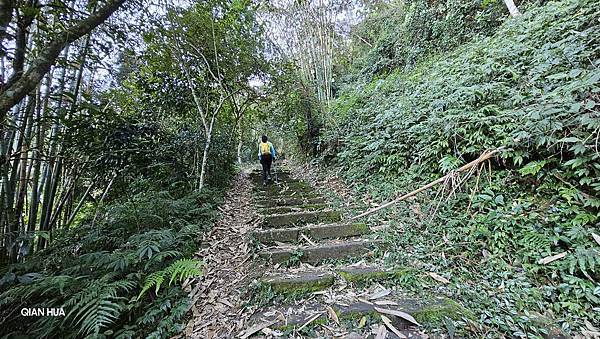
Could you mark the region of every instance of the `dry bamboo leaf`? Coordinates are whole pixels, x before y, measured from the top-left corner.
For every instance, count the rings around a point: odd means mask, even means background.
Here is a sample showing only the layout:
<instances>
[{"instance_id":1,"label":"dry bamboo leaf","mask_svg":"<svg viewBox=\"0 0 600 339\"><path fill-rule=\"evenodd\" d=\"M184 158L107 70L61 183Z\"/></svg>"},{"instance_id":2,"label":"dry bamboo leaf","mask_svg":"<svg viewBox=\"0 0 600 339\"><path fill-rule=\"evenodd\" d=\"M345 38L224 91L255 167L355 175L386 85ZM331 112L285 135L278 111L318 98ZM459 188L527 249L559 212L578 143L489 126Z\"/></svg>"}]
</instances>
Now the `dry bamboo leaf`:
<instances>
[{"instance_id":1,"label":"dry bamboo leaf","mask_svg":"<svg viewBox=\"0 0 600 339\"><path fill-rule=\"evenodd\" d=\"M314 246L316 246L316 244L304 234L302 233L301 232L300 236L311 245Z\"/></svg>"},{"instance_id":2,"label":"dry bamboo leaf","mask_svg":"<svg viewBox=\"0 0 600 339\"><path fill-rule=\"evenodd\" d=\"M600 332L600 329L597 328L591 324L588 320L584 320L584 324L585 324L588 330L595 332Z\"/></svg>"},{"instance_id":3,"label":"dry bamboo leaf","mask_svg":"<svg viewBox=\"0 0 600 339\"><path fill-rule=\"evenodd\" d=\"M394 327L390 319L384 315L382 314L380 315L386 327L400 338L408 338L403 334L398 330L398 329Z\"/></svg>"},{"instance_id":4,"label":"dry bamboo leaf","mask_svg":"<svg viewBox=\"0 0 600 339\"><path fill-rule=\"evenodd\" d=\"M194 320L190 320L187 325L186 327L185 336L187 338L192 336L193 335L194 325Z\"/></svg>"},{"instance_id":5,"label":"dry bamboo leaf","mask_svg":"<svg viewBox=\"0 0 600 339\"><path fill-rule=\"evenodd\" d=\"M387 337L387 333L386 326L384 325L380 325L375 339L385 339Z\"/></svg>"},{"instance_id":6,"label":"dry bamboo leaf","mask_svg":"<svg viewBox=\"0 0 600 339\"><path fill-rule=\"evenodd\" d=\"M218 301L232 308L234 308L234 304L233 306L227 299L222 299Z\"/></svg>"},{"instance_id":7,"label":"dry bamboo leaf","mask_svg":"<svg viewBox=\"0 0 600 339\"><path fill-rule=\"evenodd\" d=\"M373 303L365 299L361 298L357 298L358 301L371 305L373 304Z\"/></svg>"},{"instance_id":8,"label":"dry bamboo leaf","mask_svg":"<svg viewBox=\"0 0 600 339\"><path fill-rule=\"evenodd\" d=\"M542 264L544 265L563 258L567 255L567 253L566 251L555 255L549 256L539 260L538 263L538 264Z\"/></svg>"},{"instance_id":9,"label":"dry bamboo leaf","mask_svg":"<svg viewBox=\"0 0 600 339\"><path fill-rule=\"evenodd\" d=\"M271 321L269 321L258 324L255 325L239 334L240 338L244 339L249 337L255 333L262 330L263 329L272 325L279 321L279 318L276 319Z\"/></svg>"},{"instance_id":10,"label":"dry bamboo leaf","mask_svg":"<svg viewBox=\"0 0 600 339\"><path fill-rule=\"evenodd\" d=\"M444 284L449 284L450 282L449 280L433 272L428 272L428 276L429 275L435 280Z\"/></svg>"},{"instance_id":11,"label":"dry bamboo leaf","mask_svg":"<svg viewBox=\"0 0 600 339\"><path fill-rule=\"evenodd\" d=\"M390 289L385 289L374 293L368 297L369 300L378 299L388 295L392 292L391 291Z\"/></svg>"},{"instance_id":12,"label":"dry bamboo leaf","mask_svg":"<svg viewBox=\"0 0 600 339\"><path fill-rule=\"evenodd\" d=\"M307 320L301 327L296 330L299 331L306 327L307 326L322 315L323 313L324 312L319 312L321 313L316 314Z\"/></svg>"},{"instance_id":13,"label":"dry bamboo leaf","mask_svg":"<svg viewBox=\"0 0 600 339\"><path fill-rule=\"evenodd\" d=\"M374 308L377 312L396 316L408 321L418 326L421 326L410 314L397 310L386 309L382 308L374 307Z\"/></svg>"},{"instance_id":14,"label":"dry bamboo leaf","mask_svg":"<svg viewBox=\"0 0 600 339\"><path fill-rule=\"evenodd\" d=\"M212 326L208 328L208 331L206 337L208 339L212 339L215 335L216 331L213 326Z\"/></svg>"},{"instance_id":15,"label":"dry bamboo leaf","mask_svg":"<svg viewBox=\"0 0 600 339\"><path fill-rule=\"evenodd\" d=\"M331 306L327 305L326 308L328 312L329 316L335 323L339 325L339 319L336 312L335 311Z\"/></svg>"},{"instance_id":16,"label":"dry bamboo leaf","mask_svg":"<svg viewBox=\"0 0 600 339\"><path fill-rule=\"evenodd\" d=\"M592 236L597 243L599 246L600 244L600 236L597 234L592 232Z\"/></svg>"},{"instance_id":17,"label":"dry bamboo leaf","mask_svg":"<svg viewBox=\"0 0 600 339\"><path fill-rule=\"evenodd\" d=\"M589 338L600 338L600 332L590 331L586 330L582 330L581 333L586 339Z\"/></svg>"}]
</instances>

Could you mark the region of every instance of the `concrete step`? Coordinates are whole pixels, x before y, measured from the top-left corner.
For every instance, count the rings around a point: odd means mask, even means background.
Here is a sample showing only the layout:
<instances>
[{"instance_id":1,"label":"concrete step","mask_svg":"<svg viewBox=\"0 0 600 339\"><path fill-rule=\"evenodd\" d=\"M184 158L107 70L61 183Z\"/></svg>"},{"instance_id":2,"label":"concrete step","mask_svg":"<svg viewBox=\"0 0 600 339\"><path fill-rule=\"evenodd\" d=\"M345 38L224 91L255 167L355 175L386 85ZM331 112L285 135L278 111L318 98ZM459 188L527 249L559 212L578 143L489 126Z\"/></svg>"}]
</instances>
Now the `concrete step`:
<instances>
[{"instance_id":1,"label":"concrete step","mask_svg":"<svg viewBox=\"0 0 600 339\"><path fill-rule=\"evenodd\" d=\"M267 244L278 242L297 242L300 238L300 234L303 234L314 240L341 238L345 238L367 234L369 233L369 227L363 223L341 223L337 224L310 225L301 227L283 228L270 229L255 231L253 234L256 239L262 243Z\"/></svg>"},{"instance_id":2,"label":"concrete step","mask_svg":"<svg viewBox=\"0 0 600 339\"><path fill-rule=\"evenodd\" d=\"M259 280L265 285L270 286L273 292L284 295L289 294L308 293L323 290L333 285L335 281L335 275L329 272L314 270L308 270L310 271L288 272L281 272L270 274Z\"/></svg>"},{"instance_id":3,"label":"concrete step","mask_svg":"<svg viewBox=\"0 0 600 339\"><path fill-rule=\"evenodd\" d=\"M353 283L371 282L376 281L381 281L390 279L399 278L408 273L412 273L412 271L406 268L392 269L386 269L376 266L349 266L345 267L342 267L335 270L342 278L348 282Z\"/></svg>"},{"instance_id":4,"label":"concrete step","mask_svg":"<svg viewBox=\"0 0 600 339\"><path fill-rule=\"evenodd\" d=\"M276 178L272 176L271 180L267 181L267 185L264 185L262 178L253 180L253 184L252 189L254 193L259 192L264 192L269 189L279 188L279 189L285 185L289 185L296 186L297 184L303 184L303 182L295 179L291 179L279 177L275 180ZM303 186L299 185L297 186Z\"/></svg>"},{"instance_id":5,"label":"concrete step","mask_svg":"<svg viewBox=\"0 0 600 339\"><path fill-rule=\"evenodd\" d=\"M372 241L359 239L345 241L327 242L321 243L314 246L300 246L278 247L265 250L259 253L260 257L270 261L274 264L288 262L296 260L302 262L314 264L327 260L333 260L342 259L350 257L360 257L369 253L377 246L383 245L382 241Z\"/></svg>"},{"instance_id":6,"label":"concrete step","mask_svg":"<svg viewBox=\"0 0 600 339\"><path fill-rule=\"evenodd\" d=\"M362 317L366 317L377 323L381 323L380 313L374 308L403 312L413 316L420 325L442 326L445 317L459 321L462 317L469 318L473 316L471 312L452 300L444 298L439 298L428 300L422 300L393 295L384 297L386 301L395 303L392 305L378 305L376 300L369 302L355 300L342 303L334 303L329 305L315 301L305 302L300 305L292 304L272 306L263 311L252 316L248 327L260 323L275 321L271 327L283 330L292 330L306 324L308 320L313 318L320 314L312 323L315 327L321 324L331 323L326 306L329 306L336 312L337 316L347 324L358 325ZM395 315L384 313L391 321L393 325L409 338L420 338L416 325L401 317Z\"/></svg>"},{"instance_id":7,"label":"concrete step","mask_svg":"<svg viewBox=\"0 0 600 339\"><path fill-rule=\"evenodd\" d=\"M275 169L279 173L291 174L290 170L288 168L275 165L275 167L274 168L272 164L271 170L273 171ZM262 174L262 167L258 167L260 168L256 168L249 173L252 175L258 175Z\"/></svg>"},{"instance_id":8,"label":"concrete step","mask_svg":"<svg viewBox=\"0 0 600 339\"><path fill-rule=\"evenodd\" d=\"M276 172L271 171L271 175L274 180L275 176L276 175L279 180L284 180L282 181L291 180L295 180L292 175L288 172L281 172L279 171L275 173ZM250 174L250 178L255 184L258 183L262 183L262 172L258 172L260 173L252 173Z\"/></svg>"},{"instance_id":9,"label":"concrete step","mask_svg":"<svg viewBox=\"0 0 600 339\"><path fill-rule=\"evenodd\" d=\"M324 198L314 194L308 196L294 195L296 196L277 198L273 198L255 197L255 202L256 206L261 207L291 206L303 205L310 204L318 204L326 202Z\"/></svg>"},{"instance_id":10,"label":"concrete step","mask_svg":"<svg viewBox=\"0 0 600 339\"><path fill-rule=\"evenodd\" d=\"M285 197L299 195L305 196L312 195L316 195L317 191L310 187L306 187L304 188L300 186L292 187L280 185L267 185L265 189L254 189L253 195L257 197L271 198L280 197Z\"/></svg>"},{"instance_id":11,"label":"concrete step","mask_svg":"<svg viewBox=\"0 0 600 339\"><path fill-rule=\"evenodd\" d=\"M304 184L304 182L300 180L284 177L279 176L276 178L272 176L271 180L267 182L267 186L263 185L263 181L262 178L256 178L252 179L253 185L253 191L263 191L271 187L279 187L287 184L287 185L291 184L293 186L297 184Z\"/></svg>"},{"instance_id":12,"label":"concrete step","mask_svg":"<svg viewBox=\"0 0 600 339\"><path fill-rule=\"evenodd\" d=\"M264 215L281 214L294 212L309 211L321 210L329 208L329 205L321 203L322 204L310 204L290 206L281 206L262 208L260 209L260 213Z\"/></svg>"},{"instance_id":13,"label":"concrete step","mask_svg":"<svg viewBox=\"0 0 600 339\"><path fill-rule=\"evenodd\" d=\"M327 223L336 222L341 220L341 212L336 210L326 209L328 210L293 212L289 213L268 215L264 216L262 226L265 228L273 228L290 227L312 223Z\"/></svg>"}]
</instances>

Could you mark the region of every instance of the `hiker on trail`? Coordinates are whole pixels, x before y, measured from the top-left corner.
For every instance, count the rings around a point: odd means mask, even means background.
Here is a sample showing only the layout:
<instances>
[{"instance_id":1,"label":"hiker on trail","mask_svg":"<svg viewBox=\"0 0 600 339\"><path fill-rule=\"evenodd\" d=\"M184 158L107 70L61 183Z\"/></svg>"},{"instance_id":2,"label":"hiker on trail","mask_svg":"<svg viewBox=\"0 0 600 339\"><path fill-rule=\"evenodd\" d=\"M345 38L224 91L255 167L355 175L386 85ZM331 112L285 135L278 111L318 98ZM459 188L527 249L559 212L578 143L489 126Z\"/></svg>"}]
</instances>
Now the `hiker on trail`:
<instances>
[{"instance_id":1,"label":"hiker on trail","mask_svg":"<svg viewBox=\"0 0 600 339\"><path fill-rule=\"evenodd\" d=\"M266 186L267 182L271 180L271 166L272 162L276 159L276 154L275 149L272 143L268 141L267 135L262 135L261 140L259 144L258 155L262 168L263 185Z\"/></svg>"}]
</instances>

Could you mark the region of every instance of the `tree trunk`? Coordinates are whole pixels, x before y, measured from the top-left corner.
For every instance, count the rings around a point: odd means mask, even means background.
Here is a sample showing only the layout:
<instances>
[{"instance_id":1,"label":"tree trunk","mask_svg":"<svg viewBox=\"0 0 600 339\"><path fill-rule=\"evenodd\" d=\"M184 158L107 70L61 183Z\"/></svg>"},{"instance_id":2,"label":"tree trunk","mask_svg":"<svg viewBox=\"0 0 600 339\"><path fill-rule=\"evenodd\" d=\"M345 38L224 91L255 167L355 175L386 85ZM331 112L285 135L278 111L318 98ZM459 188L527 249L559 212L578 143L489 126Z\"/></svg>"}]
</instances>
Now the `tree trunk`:
<instances>
[{"instance_id":1,"label":"tree trunk","mask_svg":"<svg viewBox=\"0 0 600 339\"><path fill-rule=\"evenodd\" d=\"M25 134L30 113L34 110L34 99L30 97L23 112L16 120L21 120L21 124L18 129L18 136L16 137L15 144L8 147L8 152L13 151L15 152L15 158L10 173L10 177L6 176L6 196L4 201L5 219L7 223L7 230L9 250L8 255L10 262L16 262L17 256L17 246L16 241L19 230L18 217L15 205L15 198L17 187L17 180L19 176L19 166L21 162L21 156L19 156L19 151L21 150L25 140Z\"/></svg>"},{"instance_id":2,"label":"tree trunk","mask_svg":"<svg viewBox=\"0 0 600 339\"><path fill-rule=\"evenodd\" d=\"M48 112L48 102L50 95L50 91L53 80L53 70L48 75L43 101L39 99L40 103L37 109L36 118L37 124L35 140L36 140L35 147L33 147L31 160L33 169L31 194L29 204L29 215L27 229L27 233L34 233L37 221L37 217L40 200L40 194L41 162L42 164L41 156L43 149L43 139L46 132L41 118ZM29 248L33 251L33 242Z\"/></svg>"},{"instance_id":3,"label":"tree trunk","mask_svg":"<svg viewBox=\"0 0 600 339\"><path fill-rule=\"evenodd\" d=\"M28 160L29 150L31 143L31 134L35 107L37 94L30 97L30 105L28 105L26 117L26 127L24 132L23 141L20 149L21 153L19 168L18 189L17 200L15 206L15 220L19 227L19 234L25 233L25 229L21 227L24 223L23 212L25 205L25 199L27 190L28 176Z\"/></svg>"},{"instance_id":4,"label":"tree trunk","mask_svg":"<svg viewBox=\"0 0 600 339\"><path fill-rule=\"evenodd\" d=\"M2 57L5 53L4 43L4 39L7 35L7 28L10 23L12 19L14 4L14 0L0 0L0 57ZM4 79L0 79L0 91L3 86Z\"/></svg>"},{"instance_id":5,"label":"tree trunk","mask_svg":"<svg viewBox=\"0 0 600 339\"><path fill-rule=\"evenodd\" d=\"M98 177L98 175L96 175L84 193L76 207L72 210L68 219L65 224L65 227L69 227L70 225L74 220L78 212L84 204L85 200L90 193L95 184Z\"/></svg>"},{"instance_id":6,"label":"tree trunk","mask_svg":"<svg viewBox=\"0 0 600 339\"><path fill-rule=\"evenodd\" d=\"M211 142L212 136L212 130L210 130L207 134L203 152L200 175L198 190L201 191L203 187L205 178L206 169L208 157L209 150Z\"/></svg>"},{"instance_id":7,"label":"tree trunk","mask_svg":"<svg viewBox=\"0 0 600 339\"><path fill-rule=\"evenodd\" d=\"M6 86L9 87L17 81L22 75L25 62L25 58L28 41L28 34L29 28L34 20L35 16L30 13L20 13L22 14L17 16L17 29L15 39L15 49L13 61L13 72L10 79L7 82ZM36 1L31 6L37 6Z\"/></svg>"},{"instance_id":8,"label":"tree trunk","mask_svg":"<svg viewBox=\"0 0 600 339\"><path fill-rule=\"evenodd\" d=\"M241 155L243 144L243 134L241 128L241 117L239 118L237 122L236 127L238 140L237 149L237 161L240 166L242 163L242 159Z\"/></svg>"}]
</instances>

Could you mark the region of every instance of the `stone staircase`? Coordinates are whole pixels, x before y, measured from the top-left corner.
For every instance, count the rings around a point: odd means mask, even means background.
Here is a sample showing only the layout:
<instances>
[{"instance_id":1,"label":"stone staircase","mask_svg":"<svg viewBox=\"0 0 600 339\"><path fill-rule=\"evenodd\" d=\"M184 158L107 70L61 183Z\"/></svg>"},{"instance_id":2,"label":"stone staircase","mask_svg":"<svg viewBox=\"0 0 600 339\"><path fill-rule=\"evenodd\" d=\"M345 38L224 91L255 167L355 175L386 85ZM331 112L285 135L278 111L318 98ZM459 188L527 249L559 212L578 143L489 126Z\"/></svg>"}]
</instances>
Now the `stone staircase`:
<instances>
[{"instance_id":1,"label":"stone staircase","mask_svg":"<svg viewBox=\"0 0 600 339\"><path fill-rule=\"evenodd\" d=\"M274 264L284 264L292 260L313 264L318 264L324 261L342 259L350 257L360 257L373 251L380 241L368 240L361 237L370 233L369 229L365 223L342 222L343 211L330 208L324 197L307 184L299 180L291 178L289 172L278 173L278 183L273 183L267 186L261 186L262 179L259 171L254 171L252 177L255 187L255 203L260 209L262 217L261 229L254 232L253 237L265 247L258 254L266 260Z\"/></svg>"},{"instance_id":2,"label":"stone staircase","mask_svg":"<svg viewBox=\"0 0 600 339\"><path fill-rule=\"evenodd\" d=\"M344 211L332 208L323 194L303 181L295 179L285 170L278 173L278 182L263 186L260 171L256 170L251 173L255 203L262 218L261 227L253 232L253 236L258 248L259 255L267 265L266 272L260 280L262 286L267 286L272 293L295 296L327 290L337 285L366 285L398 277L402 271L384 269L375 264L365 264L385 248L385 243L373 236L371 230L365 223L343 221ZM331 317L326 310L333 310L340 319L358 322L366 316L375 319L379 316L374 307L397 310L417 314L449 306L446 300L440 299L425 303L394 293L386 295L386 302L379 304L377 299L369 301L368 296L331 299L325 303L313 298L310 302L301 304L291 302L287 305L273 305L254 315L254 324L267 323L271 327L286 329L304 327L309 323L328 323ZM408 336L419 337L409 329L414 324L400 317L389 316L395 326ZM389 332L387 338L399 337ZM301 263L300 268L293 268Z\"/></svg>"}]
</instances>

